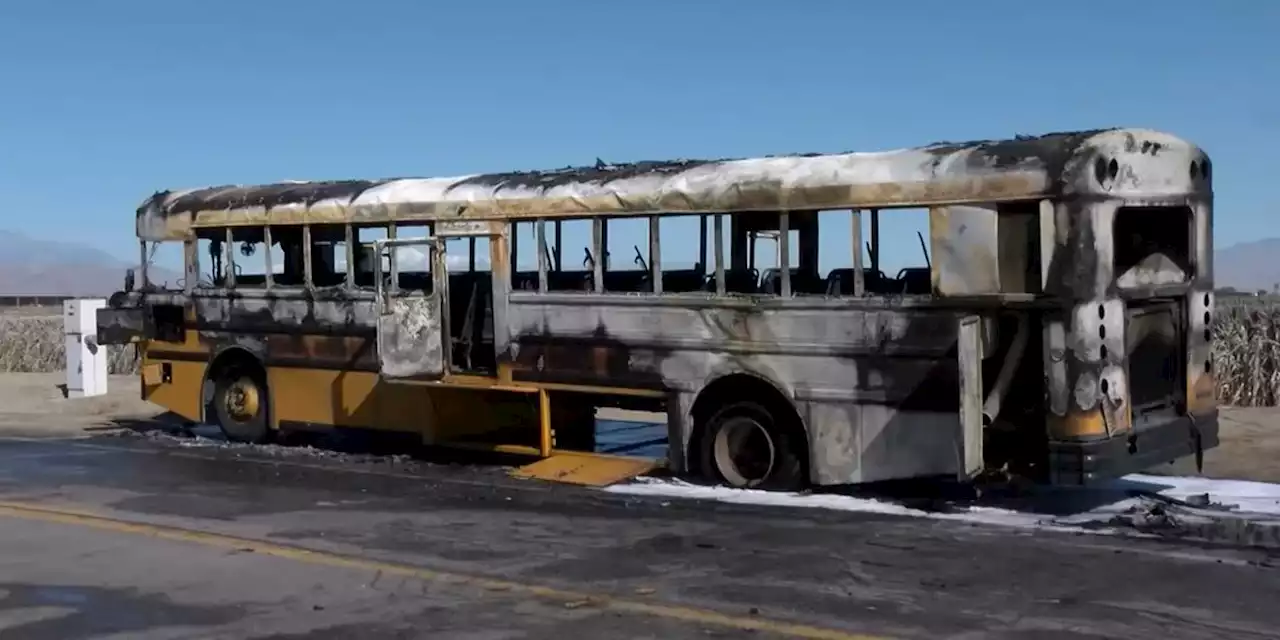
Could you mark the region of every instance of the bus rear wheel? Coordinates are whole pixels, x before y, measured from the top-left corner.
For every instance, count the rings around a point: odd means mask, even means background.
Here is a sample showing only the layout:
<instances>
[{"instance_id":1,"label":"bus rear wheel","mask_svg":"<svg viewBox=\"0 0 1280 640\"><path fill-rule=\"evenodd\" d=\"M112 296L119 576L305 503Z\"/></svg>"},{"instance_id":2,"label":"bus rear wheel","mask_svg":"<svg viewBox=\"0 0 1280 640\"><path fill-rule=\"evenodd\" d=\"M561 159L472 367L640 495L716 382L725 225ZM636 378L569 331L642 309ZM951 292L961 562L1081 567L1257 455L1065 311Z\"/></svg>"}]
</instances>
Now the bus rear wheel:
<instances>
[{"instance_id":1,"label":"bus rear wheel","mask_svg":"<svg viewBox=\"0 0 1280 640\"><path fill-rule=\"evenodd\" d=\"M791 491L802 488L804 484L803 466L793 438L767 409L753 402L738 402L724 407L711 416L707 422L702 440L702 470L708 481L733 487Z\"/></svg>"},{"instance_id":2,"label":"bus rear wheel","mask_svg":"<svg viewBox=\"0 0 1280 640\"><path fill-rule=\"evenodd\" d=\"M215 382L213 403L218 425L226 439L233 442L260 444L267 442L271 435L267 417L267 387L262 375L245 367L233 367L220 374Z\"/></svg>"}]
</instances>

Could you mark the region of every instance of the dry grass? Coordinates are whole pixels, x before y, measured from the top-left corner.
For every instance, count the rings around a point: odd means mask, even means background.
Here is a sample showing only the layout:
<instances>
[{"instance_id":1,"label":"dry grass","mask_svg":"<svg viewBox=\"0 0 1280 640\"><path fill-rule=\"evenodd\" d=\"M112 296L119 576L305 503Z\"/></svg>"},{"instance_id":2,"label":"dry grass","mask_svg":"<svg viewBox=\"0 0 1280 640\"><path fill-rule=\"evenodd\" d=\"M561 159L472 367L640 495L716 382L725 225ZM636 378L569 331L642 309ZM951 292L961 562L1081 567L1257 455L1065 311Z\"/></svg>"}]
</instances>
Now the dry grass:
<instances>
[{"instance_id":1,"label":"dry grass","mask_svg":"<svg viewBox=\"0 0 1280 640\"><path fill-rule=\"evenodd\" d=\"M19 372L26 373L62 371L65 365L65 356L63 340L63 319L59 316L44 316L25 314L17 315L5 313L0 315L0 372ZM109 346L108 371L112 374L132 374L137 372L138 365L134 348L130 346L121 347Z\"/></svg>"},{"instance_id":2,"label":"dry grass","mask_svg":"<svg viewBox=\"0 0 1280 640\"><path fill-rule=\"evenodd\" d=\"M1242 406L1280 406L1280 303L1234 303L1220 305L1214 325L1214 367L1218 384L1218 398L1224 404ZM0 372L60 372L64 365L62 321L58 315L46 316L0 313ZM109 347L109 371L113 374L133 374L138 370L134 347Z\"/></svg>"},{"instance_id":3,"label":"dry grass","mask_svg":"<svg viewBox=\"0 0 1280 640\"><path fill-rule=\"evenodd\" d=\"M1218 385L1217 393L1220 403L1243 406L1280 406L1280 304L1265 304L1242 304L1220 305L1213 328L1214 344L1214 370Z\"/></svg>"}]
</instances>

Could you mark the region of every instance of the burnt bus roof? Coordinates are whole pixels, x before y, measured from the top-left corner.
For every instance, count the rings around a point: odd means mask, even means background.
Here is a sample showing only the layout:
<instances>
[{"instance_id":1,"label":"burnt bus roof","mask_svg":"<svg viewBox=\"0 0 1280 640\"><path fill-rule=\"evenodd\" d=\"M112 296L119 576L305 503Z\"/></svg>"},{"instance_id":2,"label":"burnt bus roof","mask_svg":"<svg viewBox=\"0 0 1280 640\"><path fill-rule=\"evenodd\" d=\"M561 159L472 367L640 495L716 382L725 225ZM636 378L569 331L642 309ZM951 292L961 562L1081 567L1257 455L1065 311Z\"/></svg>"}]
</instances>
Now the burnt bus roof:
<instances>
[{"instance_id":1,"label":"burnt bus roof","mask_svg":"<svg viewBox=\"0 0 1280 640\"><path fill-rule=\"evenodd\" d=\"M429 178L284 182L271 184L218 186L179 191L161 191L148 198L137 210L138 237L148 240L174 240L188 237L194 227L320 223L377 223L447 219L489 219L685 213L903 207L966 202L994 202L1049 197L1072 190L1073 184L1092 176L1099 157L1138 152L1180 163L1188 158L1208 165L1203 153L1193 145L1166 133L1139 129L1101 129L958 143L940 142L921 147L877 152L816 153L736 159L647 161L556 169Z\"/></svg>"}]
</instances>

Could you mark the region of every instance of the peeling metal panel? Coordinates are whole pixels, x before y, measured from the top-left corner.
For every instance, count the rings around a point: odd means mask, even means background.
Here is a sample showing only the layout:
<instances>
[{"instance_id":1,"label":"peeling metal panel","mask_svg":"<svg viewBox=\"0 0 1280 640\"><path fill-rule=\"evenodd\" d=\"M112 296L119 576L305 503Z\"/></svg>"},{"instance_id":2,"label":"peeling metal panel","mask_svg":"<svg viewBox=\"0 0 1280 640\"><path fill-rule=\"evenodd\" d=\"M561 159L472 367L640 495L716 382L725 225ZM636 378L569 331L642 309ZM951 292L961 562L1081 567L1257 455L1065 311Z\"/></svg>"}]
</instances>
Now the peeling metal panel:
<instances>
[{"instance_id":1,"label":"peeling metal panel","mask_svg":"<svg viewBox=\"0 0 1280 640\"><path fill-rule=\"evenodd\" d=\"M930 210L930 226L932 274L936 290L943 295L969 295L998 292L1002 290L1000 279L999 228L1000 222L997 206L953 206L935 207Z\"/></svg>"},{"instance_id":2,"label":"peeling metal panel","mask_svg":"<svg viewBox=\"0 0 1280 640\"><path fill-rule=\"evenodd\" d=\"M386 311L379 316L377 338L379 360L381 373L388 377L441 376L445 373L446 355L442 338L442 316L439 300L436 296L416 297L394 297L388 300Z\"/></svg>"}]
</instances>

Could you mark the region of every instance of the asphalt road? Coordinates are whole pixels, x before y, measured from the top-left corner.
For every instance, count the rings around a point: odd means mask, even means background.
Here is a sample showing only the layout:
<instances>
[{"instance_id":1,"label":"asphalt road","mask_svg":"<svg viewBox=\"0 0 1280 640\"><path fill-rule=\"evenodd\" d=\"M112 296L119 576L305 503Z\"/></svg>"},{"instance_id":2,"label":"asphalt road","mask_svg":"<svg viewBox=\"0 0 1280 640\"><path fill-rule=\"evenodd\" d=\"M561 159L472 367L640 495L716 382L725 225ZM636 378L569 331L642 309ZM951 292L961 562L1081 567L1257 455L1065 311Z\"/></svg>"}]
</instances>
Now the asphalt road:
<instances>
[{"instance_id":1,"label":"asphalt road","mask_svg":"<svg viewBox=\"0 0 1280 640\"><path fill-rule=\"evenodd\" d=\"M170 438L102 437L76 440L0 438L0 639L161 638L663 638L754 637L863 638L1247 638L1280 636L1280 561L1259 550L1201 548L1167 542L1014 530L887 516L630 498L583 489L508 479L495 469L240 448L198 448Z\"/></svg>"}]
</instances>

